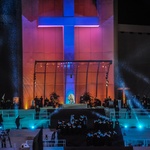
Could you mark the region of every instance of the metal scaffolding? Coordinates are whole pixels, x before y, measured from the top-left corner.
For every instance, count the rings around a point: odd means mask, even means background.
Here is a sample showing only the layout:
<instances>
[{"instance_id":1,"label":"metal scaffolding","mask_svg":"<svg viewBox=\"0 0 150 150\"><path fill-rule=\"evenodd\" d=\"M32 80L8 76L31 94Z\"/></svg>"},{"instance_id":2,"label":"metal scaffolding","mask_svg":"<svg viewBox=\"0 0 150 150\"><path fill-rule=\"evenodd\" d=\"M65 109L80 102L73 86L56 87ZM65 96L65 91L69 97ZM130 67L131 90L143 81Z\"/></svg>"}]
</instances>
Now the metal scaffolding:
<instances>
[{"instance_id":1,"label":"metal scaffolding","mask_svg":"<svg viewBox=\"0 0 150 150\"><path fill-rule=\"evenodd\" d=\"M110 65L112 64L112 60L82 60L66 61L62 61L59 60L55 61L35 61L34 68L33 90L33 97L37 96L37 92L40 92L43 97L47 97L47 91L52 91L57 93L58 89L58 86L65 94L66 88L67 82L68 82L66 78L68 76L74 80L73 83L69 84L74 84L75 88L75 96L76 94L80 95L79 91L78 86L82 87L82 88L85 92L89 92L89 88L92 84L92 89L94 86L94 96L97 97L99 90L99 86L100 82L105 82L105 88L106 94L105 92L106 99L108 96L108 91L109 79L108 74L109 76ZM99 80L104 80L102 81Z\"/></svg>"}]
</instances>

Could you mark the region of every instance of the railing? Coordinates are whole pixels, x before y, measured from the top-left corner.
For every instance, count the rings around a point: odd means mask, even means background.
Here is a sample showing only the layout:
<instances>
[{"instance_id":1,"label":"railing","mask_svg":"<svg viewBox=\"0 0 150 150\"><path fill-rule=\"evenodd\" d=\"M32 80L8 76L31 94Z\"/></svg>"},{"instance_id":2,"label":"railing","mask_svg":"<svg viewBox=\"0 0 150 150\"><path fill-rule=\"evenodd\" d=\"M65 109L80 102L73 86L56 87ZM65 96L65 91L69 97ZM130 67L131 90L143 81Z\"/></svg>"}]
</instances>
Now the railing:
<instances>
[{"instance_id":1,"label":"railing","mask_svg":"<svg viewBox=\"0 0 150 150\"><path fill-rule=\"evenodd\" d=\"M130 118L135 119L138 117L138 119L149 119L150 117L150 112L148 111L146 111L138 110L135 109L133 110L132 111L130 114L124 110L120 111L119 112L119 119L132 119ZM116 118L115 111L116 110L111 110L109 113L110 120L111 119L115 119Z\"/></svg>"},{"instance_id":2,"label":"railing","mask_svg":"<svg viewBox=\"0 0 150 150\"><path fill-rule=\"evenodd\" d=\"M61 139L57 140L43 140L43 147L66 147L66 140L64 139Z\"/></svg>"},{"instance_id":3,"label":"railing","mask_svg":"<svg viewBox=\"0 0 150 150\"><path fill-rule=\"evenodd\" d=\"M31 124L37 124L38 120L40 120L40 123L44 125L42 126L48 127L50 124L50 116L47 112L47 111L43 109L42 111L42 108L39 114L39 118L37 120L36 118L36 114L34 108L32 111L32 109L30 110L0 110L0 114L2 114L3 122L3 127L4 129L11 128L16 128L15 120L18 115L22 118L24 118L20 120L20 128L26 127L24 128L30 128Z\"/></svg>"},{"instance_id":4,"label":"railing","mask_svg":"<svg viewBox=\"0 0 150 150\"><path fill-rule=\"evenodd\" d=\"M64 139L61 139L57 140L43 140L43 147L66 147L66 140ZM33 141L34 140L27 140L26 143L31 147L32 147Z\"/></svg>"},{"instance_id":5,"label":"railing","mask_svg":"<svg viewBox=\"0 0 150 150\"><path fill-rule=\"evenodd\" d=\"M150 139L134 139L130 138L132 139L129 138L128 139L124 139L124 145L127 146L137 146L135 147L139 146L146 147L150 146Z\"/></svg>"}]
</instances>

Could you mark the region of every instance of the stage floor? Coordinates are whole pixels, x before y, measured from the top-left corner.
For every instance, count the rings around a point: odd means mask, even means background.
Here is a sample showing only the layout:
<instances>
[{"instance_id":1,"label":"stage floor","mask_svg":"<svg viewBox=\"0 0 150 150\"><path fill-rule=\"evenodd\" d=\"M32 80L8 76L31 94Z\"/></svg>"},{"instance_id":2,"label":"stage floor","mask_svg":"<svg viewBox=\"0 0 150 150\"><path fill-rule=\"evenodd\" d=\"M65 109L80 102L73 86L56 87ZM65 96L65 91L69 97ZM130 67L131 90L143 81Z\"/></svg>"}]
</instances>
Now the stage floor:
<instances>
[{"instance_id":1,"label":"stage floor","mask_svg":"<svg viewBox=\"0 0 150 150\"><path fill-rule=\"evenodd\" d=\"M118 120L120 125L121 125L123 137L126 145L128 146L131 143L135 144L133 145L137 145L140 143L135 143L135 139L137 139L137 141L144 144L144 146L148 146L150 143L150 135L149 137L150 131L150 122L149 115L147 115L139 114L139 110L134 110L133 114L132 112L132 117L131 119L127 118L124 118L125 113L125 109L121 109L120 112L119 118ZM58 117L62 116L66 117L67 120L71 113L75 111L79 113L83 112L86 114L90 112L90 116L93 120L93 111L96 116L98 116L96 114L103 110L105 111L107 117L111 119L115 122L116 120L113 113L114 113L114 109L112 107L111 109L107 108L102 109L102 108L97 109L93 108L90 109L88 108L84 110L85 109L63 109L64 112L65 110L65 113L63 113L62 114L62 109L60 109L48 108L51 112L56 113L56 117L55 115L53 116L55 120L56 121L57 121ZM14 126L14 124L9 124L10 134L10 136L13 148L14 147L18 147L28 139L32 138L33 137L38 133L39 129L33 129L35 130L29 129L22 129L16 130ZM25 114L26 116L25 123L28 123L27 120L34 120L35 109L31 110L19 110L20 115L21 114ZM37 119L36 122L43 122L43 117L43 116L47 115L47 108L45 108L41 108L41 117L38 121ZM12 111L10 110L4 110L3 113L1 109L1 113L2 113L7 116L4 116L4 120L6 120L10 119L10 123L11 121L11 114L8 119L8 114ZM45 133L49 133L50 135L48 136L51 136L52 130L51 132L47 125L43 130L43 137ZM61 116L57 116L57 113L60 111ZM7 140L7 146L9 149L9 144ZM53 120L50 120L50 122L51 124ZM139 123L141 123L141 127L140 128ZM56 128L51 128L51 130L55 129ZM14 120L14 116L12 116L13 118ZM46 119L44 118L46 121L47 119L46 117Z\"/></svg>"}]
</instances>

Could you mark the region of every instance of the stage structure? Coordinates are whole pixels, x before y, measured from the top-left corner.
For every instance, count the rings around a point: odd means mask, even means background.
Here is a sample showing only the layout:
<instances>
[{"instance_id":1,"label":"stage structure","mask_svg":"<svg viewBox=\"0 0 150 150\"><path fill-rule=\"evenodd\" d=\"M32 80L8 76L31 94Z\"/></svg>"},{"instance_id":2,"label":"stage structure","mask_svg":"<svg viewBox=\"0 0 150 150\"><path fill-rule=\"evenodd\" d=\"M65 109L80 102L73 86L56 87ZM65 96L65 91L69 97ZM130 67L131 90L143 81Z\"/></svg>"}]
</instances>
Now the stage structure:
<instances>
[{"instance_id":1,"label":"stage structure","mask_svg":"<svg viewBox=\"0 0 150 150\"><path fill-rule=\"evenodd\" d=\"M91 96L99 98L99 99L108 97L109 77L109 73L110 65L112 64L112 60L87 60L61 61L57 60L59 61L35 61L34 68L33 93L33 97L39 96L37 97L43 96L44 99L49 98L51 93L53 92L57 93L60 97L60 100L62 104L67 103L65 104L70 104L69 98L73 96L75 103L79 103L80 97L82 95L86 92L90 92ZM65 90L70 89L70 92ZM68 77L69 75L70 79Z\"/></svg>"}]
</instances>

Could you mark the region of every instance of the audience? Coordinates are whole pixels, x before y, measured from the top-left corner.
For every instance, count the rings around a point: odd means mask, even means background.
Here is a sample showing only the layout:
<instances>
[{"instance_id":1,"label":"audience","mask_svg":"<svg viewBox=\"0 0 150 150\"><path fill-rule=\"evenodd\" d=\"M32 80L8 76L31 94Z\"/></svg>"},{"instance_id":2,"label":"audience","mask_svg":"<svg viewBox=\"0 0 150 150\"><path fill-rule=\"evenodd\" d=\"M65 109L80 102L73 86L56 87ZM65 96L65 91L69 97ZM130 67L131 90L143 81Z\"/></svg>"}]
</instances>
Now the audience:
<instances>
[{"instance_id":1,"label":"audience","mask_svg":"<svg viewBox=\"0 0 150 150\"><path fill-rule=\"evenodd\" d=\"M70 116L70 121L62 121L58 120L57 129L58 131L59 129L59 133L63 135L74 134L79 134L84 132L87 126L87 117L83 115L80 115L79 118L77 118L73 115Z\"/></svg>"},{"instance_id":2,"label":"audience","mask_svg":"<svg viewBox=\"0 0 150 150\"><path fill-rule=\"evenodd\" d=\"M118 135L117 131L116 133L114 126L113 128L113 122L111 120L98 118L97 120L94 120L94 127L92 131L91 129L91 131L87 133L86 138L87 147L88 146L92 145L95 146L105 146L103 145L111 146L113 141L115 140Z\"/></svg>"},{"instance_id":3,"label":"audience","mask_svg":"<svg viewBox=\"0 0 150 150\"><path fill-rule=\"evenodd\" d=\"M83 115L81 115L77 118L73 113L70 117L70 121L62 121L58 120L57 129L61 135L84 135L86 140L86 142L85 140L87 146L102 146L106 145L107 146L111 146L113 142L118 136L117 129L114 125L113 121L107 119L99 118L93 122L93 128L89 129L86 127L87 123L87 117ZM116 122L115 125L118 125Z\"/></svg>"}]
</instances>

